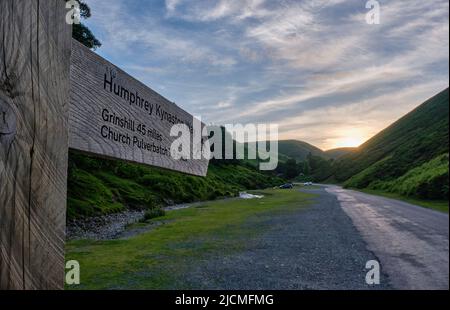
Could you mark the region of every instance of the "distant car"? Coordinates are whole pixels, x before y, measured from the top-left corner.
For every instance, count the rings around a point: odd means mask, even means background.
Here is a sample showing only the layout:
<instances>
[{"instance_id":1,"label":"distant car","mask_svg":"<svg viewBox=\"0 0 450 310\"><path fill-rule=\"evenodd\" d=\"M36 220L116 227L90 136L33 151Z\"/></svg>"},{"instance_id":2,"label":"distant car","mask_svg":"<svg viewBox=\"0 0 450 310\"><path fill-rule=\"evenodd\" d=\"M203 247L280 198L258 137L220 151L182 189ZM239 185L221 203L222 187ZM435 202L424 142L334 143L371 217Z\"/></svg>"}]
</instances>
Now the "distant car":
<instances>
[{"instance_id":1,"label":"distant car","mask_svg":"<svg viewBox=\"0 0 450 310\"><path fill-rule=\"evenodd\" d=\"M311 182L306 182L302 185L307 186L311 186L314 184Z\"/></svg>"},{"instance_id":2,"label":"distant car","mask_svg":"<svg viewBox=\"0 0 450 310\"><path fill-rule=\"evenodd\" d=\"M278 187L281 189L292 189L294 187L293 184L289 183L285 183L287 184L284 184Z\"/></svg>"}]
</instances>

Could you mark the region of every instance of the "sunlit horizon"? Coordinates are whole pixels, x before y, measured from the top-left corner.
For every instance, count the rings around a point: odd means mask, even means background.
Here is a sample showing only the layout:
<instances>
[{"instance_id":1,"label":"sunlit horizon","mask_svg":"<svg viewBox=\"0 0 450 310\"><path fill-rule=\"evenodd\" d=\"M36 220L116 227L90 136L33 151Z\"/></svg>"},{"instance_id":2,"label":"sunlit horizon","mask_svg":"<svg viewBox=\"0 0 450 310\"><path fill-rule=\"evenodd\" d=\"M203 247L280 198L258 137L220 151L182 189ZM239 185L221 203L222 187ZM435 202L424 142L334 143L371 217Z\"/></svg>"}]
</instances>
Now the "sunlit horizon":
<instances>
[{"instance_id":1,"label":"sunlit horizon","mask_svg":"<svg viewBox=\"0 0 450 310\"><path fill-rule=\"evenodd\" d=\"M348 138L344 138L339 142L337 143L331 148L330 149L340 148L353 147L353 148L358 147L366 141L367 140L363 138L353 137L346 137Z\"/></svg>"}]
</instances>

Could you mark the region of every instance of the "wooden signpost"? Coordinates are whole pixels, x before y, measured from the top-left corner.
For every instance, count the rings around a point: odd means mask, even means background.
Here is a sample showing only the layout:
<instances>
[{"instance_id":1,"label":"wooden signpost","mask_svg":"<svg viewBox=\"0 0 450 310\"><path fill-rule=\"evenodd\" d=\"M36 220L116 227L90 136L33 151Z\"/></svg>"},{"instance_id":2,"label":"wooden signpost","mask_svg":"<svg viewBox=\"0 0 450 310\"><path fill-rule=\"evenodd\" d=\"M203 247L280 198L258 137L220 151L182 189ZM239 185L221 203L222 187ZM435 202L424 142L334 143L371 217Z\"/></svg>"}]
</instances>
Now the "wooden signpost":
<instances>
[{"instance_id":1,"label":"wooden signpost","mask_svg":"<svg viewBox=\"0 0 450 310\"><path fill-rule=\"evenodd\" d=\"M0 266L0 289L45 289L62 288L64 276L64 257L68 139L67 133L71 42L71 26L65 22L66 10L64 1L60 0L31 1L27 0L0 0L0 7Z\"/></svg>"},{"instance_id":2,"label":"wooden signpost","mask_svg":"<svg viewBox=\"0 0 450 310\"><path fill-rule=\"evenodd\" d=\"M192 116L110 63L71 39L71 25L66 23L65 0L0 0L0 289L62 289L64 285L64 257L68 151L69 147L93 154L161 167L195 175L205 176L208 166L208 160L174 160L170 154L170 146L175 137L170 137L170 128L175 124L186 124L192 131L193 121Z\"/></svg>"},{"instance_id":3,"label":"wooden signpost","mask_svg":"<svg viewBox=\"0 0 450 310\"><path fill-rule=\"evenodd\" d=\"M70 134L69 143L70 148L106 157L123 159L129 161L151 165L195 175L206 176L209 161L205 159L191 160L176 160L172 158L170 151L172 142L177 138L170 136L171 127L176 124L184 124L193 132L194 121L192 116L177 106L84 46L78 42L74 40L72 50L69 130ZM191 142L189 148L193 150Z\"/></svg>"}]
</instances>

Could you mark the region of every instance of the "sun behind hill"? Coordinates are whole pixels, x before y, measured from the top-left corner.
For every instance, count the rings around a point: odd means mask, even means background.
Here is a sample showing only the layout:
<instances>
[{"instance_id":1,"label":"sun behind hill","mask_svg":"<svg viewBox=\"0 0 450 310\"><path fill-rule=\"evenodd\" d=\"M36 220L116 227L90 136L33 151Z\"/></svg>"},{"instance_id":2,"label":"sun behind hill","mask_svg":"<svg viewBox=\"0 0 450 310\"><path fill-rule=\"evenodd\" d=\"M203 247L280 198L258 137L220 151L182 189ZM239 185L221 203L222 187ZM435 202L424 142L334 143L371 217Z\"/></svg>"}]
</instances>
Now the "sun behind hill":
<instances>
[{"instance_id":1,"label":"sun behind hill","mask_svg":"<svg viewBox=\"0 0 450 310\"><path fill-rule=\"evenodd\" d=\"M339 141L336 145L336 147L357 147L361 145L366 139L362 137L358 136L348 136L350 137L345 137Z\"/></svg>"},{"instance_id":2,"label":"sun behind hill","mask_svg":"<svg viewBox=\"0 0 450 310\"><path fill-rule=\"evenodd\" d=\"M330 141L332 145L332 148L355 147L357 147L364 143L370 136L369 132L364 128L356 128L346 128L340 129L335 132L336 137Z\"/></svg>"}]
</instances>

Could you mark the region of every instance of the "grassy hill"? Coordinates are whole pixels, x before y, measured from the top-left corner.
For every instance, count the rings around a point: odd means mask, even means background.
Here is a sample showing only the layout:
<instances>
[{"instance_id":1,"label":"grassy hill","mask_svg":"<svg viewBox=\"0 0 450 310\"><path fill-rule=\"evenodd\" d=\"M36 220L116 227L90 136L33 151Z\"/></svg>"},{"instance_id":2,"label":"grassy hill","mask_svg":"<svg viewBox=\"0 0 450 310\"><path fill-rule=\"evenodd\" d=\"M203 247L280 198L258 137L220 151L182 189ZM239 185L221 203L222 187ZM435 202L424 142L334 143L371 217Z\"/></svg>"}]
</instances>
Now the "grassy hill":
<instances>
[{"instance_id":1,"label":"grassy hill","mask_svg":"<svg viewBox=\"0 0 450 310\"><path fill-rule=\"evenodd\" d=\"M309 153L311 153L314 155L326 158L325 152L314 146L305 142L296 140L282 140L278 142L278 160L280 165L284 164L290 160L294 159L298 162L302 162L306 160ZM249 150L257 153L258 143L251 145L245 142L244 146L246 159L242 160L246 163L254 167L259 167L260 159L247 159ZM265 142L268 149L269 147L269 142ZM271 157L273 157L275 153L271 152Z\"/></svg>"},{"instance_id":2,"label":"grassy hill","mask_svg":"<svg viewBox=\"0 0 450 310\"><path fill-rule=\"evenodd\" d=\"M325 152L318 148L308 143L302 141L294 140L283 140L279 142L278 149L279 147L279 153L286 157L294 159L298 161L305 161L309 153L316 156L326 157Z\"/></svg>"},{"instance_id":3,"label":"grassy hill","mask_svg":"<svg viewBox=\"0 0 450 310\"><path fill-rule=\"evenodd\" d=\"M331 164L334 157L349 151L341 149L328 153L328 154L320 149L308 143L297 140L282 140L278 142L278 166L276 169L276 173L287 179L296 181L313 180L313 181L325 179L331 175ZM257 167L259 160L245 160L245 162L252 166ZM246 152L250 147L247 143L245 146Z\"/></svg>"},{"instance_id":4,"label":"grassy hill","mask_svg":"<svg viewBox=\"0 0 450 310\"><path fill-rule=\"evenodd\" d=\"M318 156L327 159L337 159L356 150L356 148L350 147L345 147L328 150L324 151L308 143L303 141L293 140L283 140L279 142L279 148L280 158L292 158L298 161L305 161L310 153L314 156Z\"/></svg>"},{"instance_id":5,"label":"grassy hill","mask_svg":"<svg viewBox=\"0 0 450 310\"><path fill-rule=\"evenodd\" d=\"M333 178L348 187L376 189L392 192L408 196L426 199L448 199L448 158L449 146L448 142L449 118L449 90L446 89L423 104L378 134L354 151L340 158L333 166Z\"/></svg>"},{"instance_id":6,"label":"grassy hill","mask_svg":"<svg viewBox=\"0 0 450 310\"><path fill-rule=\"evenodd\" d=\"M332 159L338 159L343 156L353 152L357 150L357 148L353 147L341 147L343 148L339 148L328 150L324 152L326 157Z\"/></svg>"}]
</instances>

